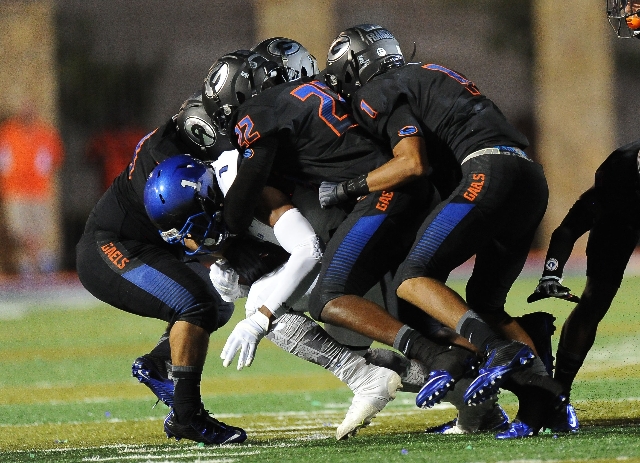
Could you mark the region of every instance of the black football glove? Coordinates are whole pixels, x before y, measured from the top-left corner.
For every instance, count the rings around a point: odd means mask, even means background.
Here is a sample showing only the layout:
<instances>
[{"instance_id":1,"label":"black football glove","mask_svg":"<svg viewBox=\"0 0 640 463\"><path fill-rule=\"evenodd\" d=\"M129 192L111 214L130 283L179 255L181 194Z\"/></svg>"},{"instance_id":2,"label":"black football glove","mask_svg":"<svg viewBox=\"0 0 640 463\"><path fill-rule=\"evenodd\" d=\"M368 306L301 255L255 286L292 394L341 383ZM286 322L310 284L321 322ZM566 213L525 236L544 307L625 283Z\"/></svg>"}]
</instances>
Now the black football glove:
<instances>
[{"instance_id":1,"label":"black football glove","mask_svg":"<svg viewBox=\"0 0 640 463\"><path fill-rule=\"evenodd\" d=\"M322 182L319 188L319 201L322 209L347 201L349 198L346 188L346 182L335 183L333 182Z\"/></svg>"},{"instance_id":2,"label":"black football glove","mask_svg":"<svg viewBox=\"0 0 640 463\"><path fill-rule=\"evenodd\" d=\"M561 285L561 278L554 276L543 276L539 281L539 282L533 293L527 298L527 302L530 303L543 299L552 297L562 299L576 303L580 301L579 297L572 294L570 289Z\"/></svg>"}]
</instances>

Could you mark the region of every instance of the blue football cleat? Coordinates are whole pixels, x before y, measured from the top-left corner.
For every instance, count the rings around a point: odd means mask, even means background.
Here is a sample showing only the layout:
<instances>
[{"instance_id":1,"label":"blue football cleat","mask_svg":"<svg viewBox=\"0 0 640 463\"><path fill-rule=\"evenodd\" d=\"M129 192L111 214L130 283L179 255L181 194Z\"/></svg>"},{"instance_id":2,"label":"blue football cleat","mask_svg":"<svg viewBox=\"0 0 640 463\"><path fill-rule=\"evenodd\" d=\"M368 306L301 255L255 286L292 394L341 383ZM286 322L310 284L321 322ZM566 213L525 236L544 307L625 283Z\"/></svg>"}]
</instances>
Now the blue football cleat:
<instances>
[{"instance_id":1,"label":"blue football cleat","mask_svg":"<svg viewBox=\"0 0 640 463\"><path fill-rule=\"evenodd\" d=\"M173 407L174 384L172 380L168 378L166 372L161 371L150 357L145 355L136 359L132 365L132 375L149 388L159 400L169 407Z\"/></svg>"},{"instance_id":2,"label":"blue football cleat","mask_svg":"<svg viewBox=\"0 0 640 463\"><path fill-rule=\"evenodd\" d=\"M515 419L511 424L508 429L497 434L496 434L495 438L503 440L507 439L522 438L529 437L537 435L539 430L537 430L529 426L525 423L517 419Z\"/></svg>"},{"instance_id":3,"label":"blue football cleat","mask_svg":"<svg viewBox=\"0 0 640 463\"><path fill-rule=\"evenodd\" d=\"M430 372L427 378L427 381L417 394L416 399L416 405L420 408L430 408L440 402L453 387L455 381L451 375L445 370L435 370Z\"/></svg>"},{"instance_id":4,"label":"blue football cleat","mask_svg":"<svg viewBox=\"0 0 640 463\"><path fill-rule=\"evenodd\" d=\"M531 364L535 356L532 350L525 344L515 341L501 341L497 346L487 351L485 359L480 368L477 376L466 390L463 397L464 403L471 405L476 405L499 393L500 388L512 373L526 366Z\"/></svg>"},{"instance_id":5,"label":"blue football cleat","mask_svg":"<svg viewBox=\"0 0 640 463\"><path fill-rule=\"evenodd\" d=\"M245 441L247 437L246 433L242 428L231 426L217 420L210 415L207 410L201 408L191 421L190 423L185 425L177 423L172 409L164 420L164 429L168 438L174 437L178 441L183 438L202 443L206 445L217 445L233 443L240 443Z\"/></svg>"}]
</instances>

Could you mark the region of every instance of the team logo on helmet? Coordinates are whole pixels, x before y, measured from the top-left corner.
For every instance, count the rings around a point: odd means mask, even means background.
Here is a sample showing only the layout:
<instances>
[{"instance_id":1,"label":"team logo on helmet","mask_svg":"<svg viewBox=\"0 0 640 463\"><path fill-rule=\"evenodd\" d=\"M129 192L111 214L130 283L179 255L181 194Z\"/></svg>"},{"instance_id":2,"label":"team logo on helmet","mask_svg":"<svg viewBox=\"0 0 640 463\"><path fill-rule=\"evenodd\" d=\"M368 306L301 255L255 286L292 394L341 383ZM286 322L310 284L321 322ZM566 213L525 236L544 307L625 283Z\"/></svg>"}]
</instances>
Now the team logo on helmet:
<instances>
[{"instance_id":1,"label":"team logo on helmet","mask_svg":"<svg viewBox=\"0 0 640 463\"><path fill-rule=\"evenodd\" d=\"M383 57L381 56L385 56L387 53L385 49L381 47L378 47L376 51L377 55Z\"/></svg>"},{"instance_id":2,"label":"team logo on helmet","mask_svg":"<svg viewBox=\"0 0 640 463\"><path fill-rule=\"evenodd\" d=\"M271 42L267 48L268 52L274 56L281 57L283 53L285 56L289 56L293 55L299 51L301 47L299 43L291 41L276 39Z\"/></svg>"},{"instance_id":3,"label":"team logo on helmet","mask_svg":"<svg viewBox=\"0 0 640 463\"><path fill-rule=\"evenodd\" d=\"M205 85L205 90L206 96L211 98L214 97L214 94L219 94L224 86L226 82L229 75L229 65L225 62L220 62L210 69L208 77L206 81L209 85Z\"/></svg>"},{"instance_id":4,"label":"team logo on helmet","mask_svg":"<svg viewBox=\"0 0 640 463\"><path fill-rule=\"evenodd\" d=\"M346 54L350 47L350 38L345 35L341 35L331 44L327 60L329 62L333 62L339 59Z\"/></svg>"},{"instance_id":5,"label":"team logo on helmet","mask_svg":"<svg viewBox=\"0 0 640 463\"><path fill-rule=\"evenodd\" d=\"M214 145L216 141L216 134L211 125L199 117L191 116L186 118L184 124L185 132L191 140L203 147L209 147Z\"/></svg>"}]
</instances>

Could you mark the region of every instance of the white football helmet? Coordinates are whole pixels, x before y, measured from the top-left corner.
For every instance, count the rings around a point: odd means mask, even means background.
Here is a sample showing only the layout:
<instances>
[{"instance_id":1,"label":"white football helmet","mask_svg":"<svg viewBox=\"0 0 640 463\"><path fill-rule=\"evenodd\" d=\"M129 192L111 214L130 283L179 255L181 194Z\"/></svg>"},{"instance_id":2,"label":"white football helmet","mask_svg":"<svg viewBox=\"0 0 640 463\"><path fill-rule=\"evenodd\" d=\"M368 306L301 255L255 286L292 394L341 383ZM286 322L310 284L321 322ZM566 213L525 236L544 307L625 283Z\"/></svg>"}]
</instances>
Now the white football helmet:
<instances>
[{"instance_id":1,"label":"white football helmet","mask_svg":"<svg viewBox=\"0 0 640 463\"><path fill-rule=\"evenodd\" d=\"M633 37L640 38L640 0L607 0L607 14L609 21L619 38L631 38Z\"/></svg>"}]
</instances>

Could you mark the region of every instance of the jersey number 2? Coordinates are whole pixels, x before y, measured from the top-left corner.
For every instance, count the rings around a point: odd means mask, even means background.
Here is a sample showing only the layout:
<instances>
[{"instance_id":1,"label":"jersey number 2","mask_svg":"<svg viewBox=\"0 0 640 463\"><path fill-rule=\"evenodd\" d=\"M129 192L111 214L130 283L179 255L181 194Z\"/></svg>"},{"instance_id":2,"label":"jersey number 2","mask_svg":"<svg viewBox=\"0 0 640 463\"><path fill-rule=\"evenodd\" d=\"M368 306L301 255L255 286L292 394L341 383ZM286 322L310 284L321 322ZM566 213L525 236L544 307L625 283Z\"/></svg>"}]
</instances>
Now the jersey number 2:
<instances>
[{"instance_id":1,"label":"jersey number 2","mask_svg":"<svg viewBox=\"0 0 640 463\"><path fill-rule=\"evenodd\" d=\"M340 117L336 113L336 99L328 93L323 90L319 82L307 83L297 86L290 94L305 102L310 96L316 96L319 100L319 105L318 114L321 120L325 122L337 136L341 136L346 130L354 124L347 113Z\"/></svg>"}]
</instances>

